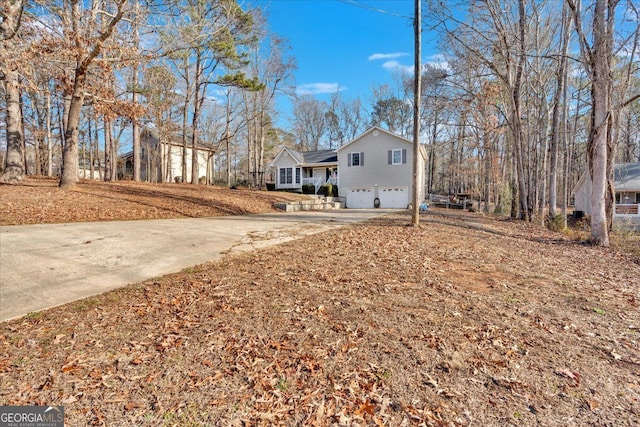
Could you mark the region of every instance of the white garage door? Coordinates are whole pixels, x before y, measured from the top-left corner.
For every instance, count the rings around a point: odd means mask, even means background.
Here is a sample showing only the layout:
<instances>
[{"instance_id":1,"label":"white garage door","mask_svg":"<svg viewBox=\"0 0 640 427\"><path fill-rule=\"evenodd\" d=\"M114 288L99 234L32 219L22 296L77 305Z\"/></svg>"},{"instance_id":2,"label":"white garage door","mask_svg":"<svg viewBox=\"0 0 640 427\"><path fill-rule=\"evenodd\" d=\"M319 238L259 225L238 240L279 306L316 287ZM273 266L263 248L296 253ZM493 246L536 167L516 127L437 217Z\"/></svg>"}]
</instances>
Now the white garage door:
<instances>
[{"instance_id":1,"label":"white garage door","mask_svg":"<svg viewBox=\"0 0 640 427\"><path fill-rule=\"evenodd\" d=\"M358 209L359 208L374 208L374 193L373 188L349 188L347 191L347 196L346 207Z\"/></svg>"},{"instance_id":2,"label":"white garage door","mask_svg":"<svg viewBox=\"0 0 640 427\"><path fill-rule=\"evenodd\" d=\"M378 196L380 200L380 208L395 208L406 209L409 203L408 187L381 187L378 192Z\"/></svg>"}]
</instances>

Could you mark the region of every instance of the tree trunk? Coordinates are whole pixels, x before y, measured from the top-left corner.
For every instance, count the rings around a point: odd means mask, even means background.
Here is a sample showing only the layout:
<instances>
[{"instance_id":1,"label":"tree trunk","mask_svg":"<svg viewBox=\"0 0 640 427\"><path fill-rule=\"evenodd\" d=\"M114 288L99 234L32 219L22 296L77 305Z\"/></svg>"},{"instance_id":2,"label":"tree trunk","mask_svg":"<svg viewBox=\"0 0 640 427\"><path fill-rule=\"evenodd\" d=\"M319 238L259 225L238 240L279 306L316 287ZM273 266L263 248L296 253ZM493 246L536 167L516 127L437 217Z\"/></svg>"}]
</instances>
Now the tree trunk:
<instances>
[{"instance_id":1,"label":"tree trunk","mask_svg":"<svg viewBox=\"0 0 640 427\"><path fill-rule=\"evenodd\" d=\"M88 129L88 135L89 157L90 179L93 180L94 178L94 147L93 143L94 143L93 137L92 126L91 127L92 121L91 116L89 116L87 121ZM85 178L87 176L82 176Z\"/></svg>"},{"instance_id":2,"label":"tree trunk","mask_svg":"<svg viewBox=\"0 0 640 427\"><path fill-rule=\"evenodd\" d=\"M133 160L133 180L137 182L141 180L141 153L140 132L140 128L137 117L132 117L132 138ZM137 93L133 92L133 100L134 104L137 103Z\"/></svg>"},{"instance_id":3,"label":"tree trunk","mask_svg":"<svg viewBox=\"0 0 640 427\"><path fill-rule=\"evenodd\" d=\"M104 140L105 162L105 171L104 180L108 182L113 180L113 158L114 154L112 150L113 146L112 143L111 122L112 121L105 116L104 119Z\"/></svg>"},{"instance_id":4,"label":"tree trunk","mask_svg":"<svg viewBox=\"0 0 640 427\"><path fill-rule=\"evenodd\" d=\"M226 176L227 186L231 188L231 159L230 138L231 114L231 109L230 100L227 96L226 114L225 129L224 139L225 137L226 151Z\"/></svg>"},{"instance_id":5,"label":"tree trunk","mask_svg":"<svg viewBox=\"0 0 640 427\"><path fill-rule=\"evenodd\" d=\"M53 149L52 144L51 119L51 93L47 88L46 95L46 128L47 150L47 170L46 175L50 178L53 174L53 167L52 162L53 158L52 153Z\"/></svg>"},{"instance_id":6,"label":"tree trunk","mask_svg":"<svg viewBox=\"0 0 640 427\"><path fill-rule=\"evenodd\" d=\"M612 45L609 40L613 36L607 33L607 19L606 15L609 4L608 0L596 0L593 21L594 44L592 54L592 113L588 155L589 155L589 167L592 180L591 211L591 239L596 245L609 246L609 229L607 220L606 201L609 180L608 171L608 156L609 152L608 139L611 116L610 107L610 93ZM610 15L608 19L614 19Z\"/></svg>"},{"instance_id":7,"label":"tree trunk","mask_svg":"<svg viewBox=\"0 0 640 427\"><path fill-rule=\"evenodd\" d=\"M420 192L420 187L425 184L418 179L422 176L419 169L421 165L419 160L420 152L420 107L421 85L421 35L422 31L421 20L421 0L415 0L414 23L414 61L413 112L413 145L412 150L413 154L412 175L412 196L411 200L412 214L412 226L419 226L419 207L421 200L419 200Z\"/></svg>"},{"instance_id":8,"label":"tree trunk","mask_svg":"<svg viewBox=\"0 0 640 427\"><path fill-rule=\"evenodd\" d=\"M198 185L199 181L198 147L198 117L200 113L200 93L198 89L196 89L194 104L194 109L192 118L191 141L191 184ZM197 71L196 78L196 83L199 80Z\"/></svg>"},{"instance_id":9,"label":"tree trunk","mask_svg":"<svg viewBox=\"0 0 640 427\"><path fill-rule=\"evenodd\" d=\"M203 78L203 65L200 53L196 58L196 71L194 83L195 92L194 105L191 130L192 134L191 143L191 184L198 185L199 181L198 142L199 138L198 133L198 128L201 111L205 97L206 83L202 82Z\"/></svg>"},{"instance_id":10,"label":"tree trunk","mask_svg":"<svg viewBox=\"0 0 640 427\"><path fill-rule=\"evenodd\" d=\"M183 113L183 126L182 139L181 162L181 182L184 183L187 181L187 139L188 141L187 135L188 111L189 101L188 97L185 102Z\"/></svg>"},{"instance_id":11,"label":"tree trunk","mask_svg":"<svg viewBox=\"0 0 640 427\"><path fill-rule=\"evenodd\" d=\"M226 164L227 186L231 187L231 159L230 138L228 132L225 137L226 143L226 149L227 157Z\"/></svg>"},{"instance_id":12,"label":"tree trunk","mask_svg":"<svg viewBox=\"0 0 640 427\"><path fill-rule=\"evenodd\" d=\"M520 91L522 83L522 77L525 60L525 39L526 17L525 13L524 0L518 0L519 12L519 27L520 43L518 55L518 64L517 64L515 81L512 92L513 109L512 122L514 137L514 143L517 173L518 190L520 206L520 219L530 221L527 184L524 167L523 135L521 119L521 104Z\"/></svg>"},{"instance_id":13,"label":"tree trunk","mask_svg":"<svg viewBox=\"0 0 640 427\"><path fill-rule=\"evenodd\" d=\"M263 108L260 115L260 140L258 156L258 173L259 181L258 185L261 190L264 185L264 172L263 167L264 163L265 145L266 132L265 113Z\"/></svg>"},{"instance_id":14,"label":"tree trunk","mask_svg":"<svg viewBox=\"0 0 640 427\"><path fill-rule=\"evenodd\" d=\"M24 177L25 167L22 154L23 136L21 125L22 121L20 103L19 74L17 70L10 69L4 75L6 107L7 108L5 117L6 127L7 153L5 159L4 171L2 176L2 180L11 181L19 181Z\"/></svg>"},{"instance_id":15,"label":"tree trunk","mask_svg":"<svg viewBox=\"0 0 640 427\"><path fill-rule=\"evenodd\" d=\"M567 76L567 58L570 30L570 22L565 4L563 2L562 19L562 38L559 64L556 76L556 91L554 95L553 106L551 130L550 153L549 188L549 217L555 217L557 209L557 179L560 127L560 119L565 108L562 102L565 98L566 90L565 84Z\"/></svg>"},{"instance_id":16,"label":"tree trunk","mask_svg":"<svg viewBox=\"0 0 640 427\"><path fill-rule=\"evenodd\" d=\"M83 66L77 66L73 91L70 101L67 115L63 153L63 162L61 178L59 185L61 188L70 189L75 187L78 181L78 154L80 117L85 95L84 90L85 85L86 71Z\"/></svg>"}]
</instances>

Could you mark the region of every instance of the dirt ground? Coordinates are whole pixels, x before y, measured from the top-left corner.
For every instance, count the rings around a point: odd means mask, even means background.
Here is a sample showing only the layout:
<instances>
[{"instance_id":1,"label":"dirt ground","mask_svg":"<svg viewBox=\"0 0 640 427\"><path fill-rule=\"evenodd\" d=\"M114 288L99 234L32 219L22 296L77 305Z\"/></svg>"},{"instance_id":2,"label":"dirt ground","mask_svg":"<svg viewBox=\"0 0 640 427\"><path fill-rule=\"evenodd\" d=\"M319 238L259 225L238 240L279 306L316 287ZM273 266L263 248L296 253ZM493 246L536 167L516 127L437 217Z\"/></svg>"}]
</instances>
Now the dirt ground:
<instances>
[{"instance_id":1,"label":"dirt ground","mask_svg":"<svg viewBox=\"0 0 640 427\"><path fill-rule=\"evenodd\" d=\"M599 248L534 225L468 213L433 210L421 216L420 227L408 227L409 217L401 213L225 259L0 324L0 405L64 405L67 425L159 426L637 426L640 413L640 262L637 257L611 249ZM110 204L127 191L118 188L112 195L89 191L65 196L44 187L55 205L48 212L72 212L65 198L96 197L95 211L120 210ZM14 201L5 186L0 186L2 222L29 199L46 200L35 195ZM172 194L157 212L182 212L185 197ZM248 205L268 193L246 192ZM194 196L218 189L188 188ZM37 207L21 213L33 215Z\"/></svg>"}]
</instances>

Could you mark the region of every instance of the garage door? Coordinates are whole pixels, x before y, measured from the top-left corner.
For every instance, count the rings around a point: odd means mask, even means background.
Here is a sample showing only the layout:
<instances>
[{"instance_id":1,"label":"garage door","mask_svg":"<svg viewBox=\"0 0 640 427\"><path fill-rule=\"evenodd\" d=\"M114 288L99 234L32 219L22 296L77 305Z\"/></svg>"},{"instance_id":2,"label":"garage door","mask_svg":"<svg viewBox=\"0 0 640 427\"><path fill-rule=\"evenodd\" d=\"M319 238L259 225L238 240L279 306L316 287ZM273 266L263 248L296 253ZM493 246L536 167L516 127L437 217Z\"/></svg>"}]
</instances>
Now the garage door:
<instances>
[{"instance_id":1,"label":"garage door","mask_svg":"<svg viewBox=\"0 0 640 427\"><path fill-rule=\"evenodd\" d=\"M346 207L358 209L359 208L374 208L374 193L373 188L349 188L347 191L347 196Z\"/></svg>"},{"instance_id":2,"label":"garage door","mask_svg":"<svg viewBox=\"0 0 640 427\"><path fill-rule=\"evenodd\" d=\"M409 203L409 198L408 187L380 187L378 196L380 200L380 208L395 208L406 209Z\"/></svg>"}]
</instances>

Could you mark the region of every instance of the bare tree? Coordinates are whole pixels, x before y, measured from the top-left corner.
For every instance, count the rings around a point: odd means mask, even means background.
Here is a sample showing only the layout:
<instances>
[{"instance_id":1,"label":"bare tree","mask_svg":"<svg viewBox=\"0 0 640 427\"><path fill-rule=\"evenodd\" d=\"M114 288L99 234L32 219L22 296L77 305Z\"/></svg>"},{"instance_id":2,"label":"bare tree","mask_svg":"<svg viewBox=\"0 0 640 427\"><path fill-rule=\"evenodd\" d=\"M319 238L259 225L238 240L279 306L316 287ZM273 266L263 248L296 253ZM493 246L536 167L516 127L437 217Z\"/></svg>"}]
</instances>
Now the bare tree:
<instances>
[{"instance_id":1,"label":"bare tree","mask_svg":"<svg viewBox=\"0 0 640 427\"><path fill-rule=\"evenodd\" d=\"M303 95L294 98L294 106L293 110L294 120L293 126L299 142L299 149L303 151L316 150L320 149L321 140L326 132L326 127L325 114L327 110L327 106L325 102L314 99L311 95Z\"/></svg>"},{"instance_id":2,"label":"bare tree","mask_svg":"<svg viewBox=\"0 0 640 427\"><path fill-rule=\"evenodd\" d=\"M80 0L70 0L69 4L71 11L70 16L71 36L74 42L76 57L71 98L67 115L67 125L65 131L65 141L63 151L63 164L60 184L61 188L74 188L78 180L78 153L80 114L85 101L85 91L89 69L101 52L105 43L112 35L116 27L125 15L126 0L117 0L113 2L114 9L110 11L102 11L108 18L103 22L97 20L99 10L97 6L92 10L89 26L94 28L81 28L83 11Z\"/></svg>"},{"instance_id":3,"label":"bare tree","mask_svg":"<svg viewBox=\"0 0 640 427\"><path fill-rule=\"evenodd\" d=\"M570 26L571 22L567 8L563 2L562 15L561 38L561 43L556 74L556 86L553 101L553 108L551 128L550 155L549 192L549 216L556 216L557 204L558 165L559 141L561 136L561 120L566 107L563 103L566 93L566 85L568 68L567 64L568 58L568 52L571 30ZM566 222L566 215L563 220Z\"/></svg>"},{"instance_id":4,"label":"bare tree","mask_svg":"<svg viewBox=\"0 0 640 427\"><path fill-rule=\"evenodd\" d=\"M589 173L592 183L591 208L591 238L594 244L605 246L609 246L609 222L607 218L607 199L613 201L614 197L613 192L612 174L607 171L612 168L608 166L613 160L612 156L614 148L611 136L613 111L612 106L612 90L613 86L612 69L615 11L618 0L595 0L592 29L593 45L589 45L582 25L580 1L567 0L572 12L576 31L579 39L583 63L591 79L591 97L592 101L591 118L588 146L588 159Z\"/></svg>"}]
</instances>

